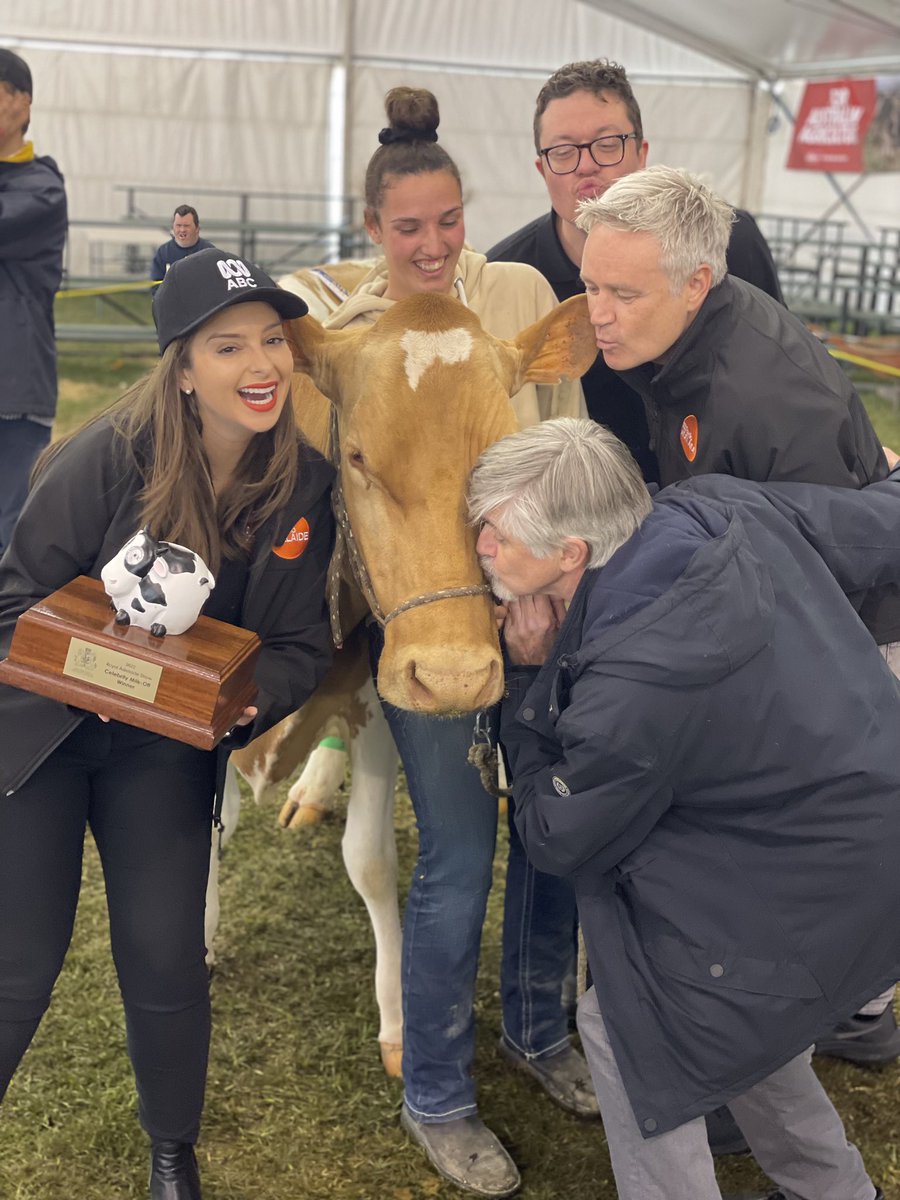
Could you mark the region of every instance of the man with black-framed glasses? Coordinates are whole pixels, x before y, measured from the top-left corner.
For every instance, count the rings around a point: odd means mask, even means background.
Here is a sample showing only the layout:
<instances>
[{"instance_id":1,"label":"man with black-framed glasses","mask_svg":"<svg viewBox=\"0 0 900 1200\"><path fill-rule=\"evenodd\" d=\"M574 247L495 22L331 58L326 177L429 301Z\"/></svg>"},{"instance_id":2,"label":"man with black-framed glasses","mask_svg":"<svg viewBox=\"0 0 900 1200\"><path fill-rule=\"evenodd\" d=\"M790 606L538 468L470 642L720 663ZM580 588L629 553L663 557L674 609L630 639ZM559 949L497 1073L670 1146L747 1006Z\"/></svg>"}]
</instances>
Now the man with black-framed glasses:
<instances>
[{"instance_id":1,"label":"man with black-framed glasses","mask_svg":"<svg viewBox=\"0 0 900 1200\"><path fill-rule=\"evenodd\" d=\"M648 153L639 106L623 67L604 59L568 64L553 73L538 93L534 118L536 167L546 183L552 209L494 246L487 254L489 261L519 261L534 266L547 278L560 302L585 290L579 275L585 236L574 222L579 202L602 195L614 181L646 166ZM606 365L600 356L581 381L590 417L612 429L628 446L649 483L660 479L643 408L635 392ZM783 303L777 272L769 247L750 214L738 209L727 254L729 272L751 283Z\"/></svg>"}]
</instances>

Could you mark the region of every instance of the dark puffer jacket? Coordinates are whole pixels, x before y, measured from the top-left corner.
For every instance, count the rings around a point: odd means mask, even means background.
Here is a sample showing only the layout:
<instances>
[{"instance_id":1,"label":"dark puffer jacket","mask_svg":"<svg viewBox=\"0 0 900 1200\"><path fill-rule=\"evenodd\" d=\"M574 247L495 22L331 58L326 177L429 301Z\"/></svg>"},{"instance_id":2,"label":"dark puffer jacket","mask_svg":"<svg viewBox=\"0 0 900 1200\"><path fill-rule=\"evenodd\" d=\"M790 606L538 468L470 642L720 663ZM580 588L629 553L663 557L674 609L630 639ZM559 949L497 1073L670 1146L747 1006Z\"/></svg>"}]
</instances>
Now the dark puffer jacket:
<instances>
[{"instance_id":1,"label":"dark puffer jacket","mask_svg":"<svg viewBox=\"0 0 900 1200\"><path fill-rule=\"evenodd\" d=\"M53 418L57 406L56 356L53 314L54 295L60 283L67 226L67 203L62 175L52 157L36 157L31 162L0 163L0 378L0 414Z\"/></svg>"},{"instance_id":2,"label":"dark puffer jacket","mask_svg":"<svg viewBox=\"0 0 900 1200\"><path fill-rule=\"evenodd\" d=\"M528 854L538 870L572 876L598 1000L638 1123L647 1137L671 1129L749 1089L900 975L900 758L900 689L842 591L900 581L900 481L895 477L861 491L793 484L763 486L712 475L659 493L651 516L604 568L585 573L548 662L541 669L513 668L500 728L515 780L516 821Z\"/></svg>"}]
</instances>

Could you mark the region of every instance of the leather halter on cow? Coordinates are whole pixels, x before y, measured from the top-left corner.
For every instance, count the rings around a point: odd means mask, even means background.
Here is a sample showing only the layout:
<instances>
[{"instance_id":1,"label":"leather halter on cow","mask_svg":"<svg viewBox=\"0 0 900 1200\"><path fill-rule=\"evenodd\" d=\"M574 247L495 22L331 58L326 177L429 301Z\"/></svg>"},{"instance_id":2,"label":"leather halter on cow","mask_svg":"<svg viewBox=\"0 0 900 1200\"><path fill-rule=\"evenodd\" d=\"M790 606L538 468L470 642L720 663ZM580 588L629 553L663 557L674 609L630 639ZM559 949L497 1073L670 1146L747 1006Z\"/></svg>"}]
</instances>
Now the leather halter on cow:
<instances>
[{"instance_id":1,"label":"leather halter on cow","mask_svg":"<svg viewBox=\"0 0 900 1200\"><path fill-rule=\"evenodd\" d=\"M510 399L526 382L551 383L580 376L597 355L584 297L574 297L509 341L486 334L476 316L453 298L420 295L396 303L371 327L338 331L326 329L309 316L292 323L290 332L299 373L294 376L293 393L298 422L311 443L329 454L333 422L337 427L341 492L347 515L346 540L385 624L385 646L378 681L384 697L399 707L437 713L477 709L500 698L502 670L493 611L474 550L475 534L466 519L465 490L469 471L483 449L518 426ZM400 1073L400 929L392 816L396 753L369 676L364 638L353 635L308 705L231 758L259 799L294 772L326 731L350 742L353 770L343 847L348 875L368 907L376 942L376 994L381 1017L379 1039L387 1073ZM279 819L282 825L299 825L343 781L344 753L319 747L290 792ZM345 572L341 587L343 632L348 633L367 610ZM208 946L217 906L213 884L209 899Z\"/></svg>"}]
</instances>

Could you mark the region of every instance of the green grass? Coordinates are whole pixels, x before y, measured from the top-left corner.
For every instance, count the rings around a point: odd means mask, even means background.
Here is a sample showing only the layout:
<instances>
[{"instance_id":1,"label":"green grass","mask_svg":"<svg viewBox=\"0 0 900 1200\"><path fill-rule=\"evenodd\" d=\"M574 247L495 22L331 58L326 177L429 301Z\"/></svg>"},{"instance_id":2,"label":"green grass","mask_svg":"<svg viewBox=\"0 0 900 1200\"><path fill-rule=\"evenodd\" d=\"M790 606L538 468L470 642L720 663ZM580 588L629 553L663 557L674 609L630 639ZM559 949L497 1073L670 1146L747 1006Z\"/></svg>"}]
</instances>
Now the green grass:
<instances>
[{"instance_id":1,"label":"green grass","mask_svg":"<svg viewBox=\"0 0 900 1200\"><path fill-rule=\"evenodd\" d=\"M341 819L290 835L275 828L275 808L260 810L248 803L222 865L222 919L213 987L214 1027L206 1112L199 1154L207 1200L449 1200L460 1193L437 1177L398 1127L401 1087L382 1073L376 1039L378 1023L373 990L373 945L365 909L347 881L340 858ZM9 1091L0 1119L0 1200L142 1200L146 1195L146 1145L138 1125L117 989L110 962L104 894L97 855L89 847L74 939L51 1008ZM501 841L486 925L477 1003L479 1038L476 1068L482 1114L511 1150L524 1173L523 1200L613 1200L615 1192L601 1129L558 1111L528 1080L502 1064L494 1048L500 1029L499 948L505 846ZM900 1106L897 1102L898 1067L875 1073L823 1060L818 1071L888 1200L900 1200ZM63 356L61 422L66 427L109 400L145 366L122 357L119 347ZM415 856L415 831L408 798L399 790L397 825L403 890ZM733 1191L763 1187L764 1180L750 1160L729 1160L719 1166L722 1186ZM882 439L900 448L900 418L889 400L871 410Z\"/></svg>"},{"instance_id":2,"label":"green grass","mask_svg":"<svg viewBox=\"0 0 900 1200\"><path fill-rule=\"evenodd\" d=\"M340 866L340 818L295 835L275 828L275 808L260 810L248 803L222 863L222 921L213 986L214 1029L204 1130L199 1152L206 1200L418 1200L459 1195L435 1175L398 1127L401 1086L381 1072L373 991L373 949L366 913ZM0 1125L0 1196L5 1200L121 1200L145 1196L146 1148L137 1122L116 987L109 960L104 899L98 861L92 850L87 854L81 903L73 943L50 1011L10 1090ZM479 1039L476 1069L482 1113L510 1149L523 1171L525 1200L613 1200L615 1194L602 1130L557 1110L526 1078L508 1069L493 1050L499 1033L498 952L505 849L501 841L486 930L477 1004ZM819 1071L868 1163L892 1200L900 1196L900 1116L896 1102L897 1069L876 1073L824 1061ZM402 882L408 878L415 852L415 834L408 799L399 791L397 820ZM720 1164L722 1187L744 1191L765 1184L751 1160Z\"/></svg>"}]
</instances>

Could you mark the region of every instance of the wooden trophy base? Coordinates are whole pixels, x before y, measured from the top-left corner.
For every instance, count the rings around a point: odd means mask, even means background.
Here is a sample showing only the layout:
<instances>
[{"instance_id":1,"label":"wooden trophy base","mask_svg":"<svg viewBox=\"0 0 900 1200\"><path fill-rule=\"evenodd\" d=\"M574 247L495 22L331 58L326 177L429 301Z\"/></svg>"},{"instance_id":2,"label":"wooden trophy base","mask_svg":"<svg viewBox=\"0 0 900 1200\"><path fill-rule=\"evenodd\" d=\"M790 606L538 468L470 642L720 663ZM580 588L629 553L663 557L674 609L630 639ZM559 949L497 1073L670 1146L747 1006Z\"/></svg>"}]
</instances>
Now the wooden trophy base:
<instances>
[{"instance_id":1,"label":"wooden trophy base","mask_svg":"<svg viewBox=\"0 0 900 1200\"><path fill-rule=\"evenodd\" d=\"M115 623L113 610L101 582L82 575L19 616L7 660L0 662L0 681L206 750L214 747L255 697L254 668L261 645L255 633L201 615L186 633L157 638L145 630Z\"/></svg>"}]
</instances>

